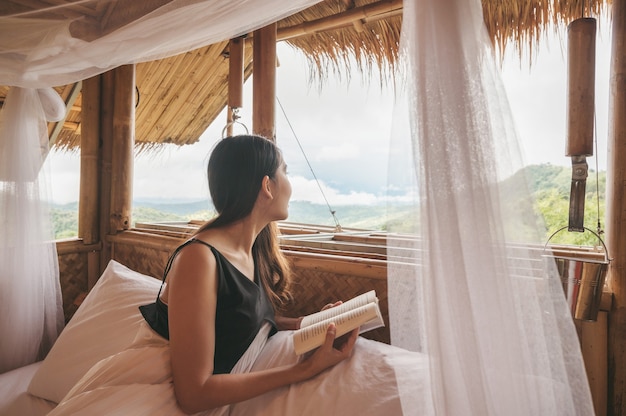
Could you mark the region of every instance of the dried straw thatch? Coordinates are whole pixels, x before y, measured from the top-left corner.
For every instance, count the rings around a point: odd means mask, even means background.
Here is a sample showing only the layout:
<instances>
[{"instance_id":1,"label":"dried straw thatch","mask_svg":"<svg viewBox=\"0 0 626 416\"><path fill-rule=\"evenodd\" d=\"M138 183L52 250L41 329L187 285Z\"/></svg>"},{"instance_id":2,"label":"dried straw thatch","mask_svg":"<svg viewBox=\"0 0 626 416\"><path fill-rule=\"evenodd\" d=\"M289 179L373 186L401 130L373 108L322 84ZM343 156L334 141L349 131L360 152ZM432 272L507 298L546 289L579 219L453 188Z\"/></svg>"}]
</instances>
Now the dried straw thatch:
<instances>
[{"instance_id":1,"label":"dried straw thatch","mask_svg":"<svg viewBox=\"0 0 626 416\"><path fill-rule=\"evenodd\" d=\"M164 143L173 143L181 145L194 143L227 104L228 60L228 42L226 41L169 58L137 65L136 79L138 95L135 139L139 149L151 148ZM391 79L398 61L398 48L401 28L402 0L326 0L312 7L278 22L278 39L287 42L304 53L311 63L311 75L322 80L331 72L348 76L353 69L371 74L373 68L380 69L381 81ZM610 4L610 0L482 0L486 27L499 53L511 45L519 51L536 48L542 33L552 27L562 26L582 15L597 15ZM68 116L63 122L50 124L49 128L51 141L60 148L75 149L80 143L81 97L79 84L56 88L68 104ZM114 15L101 11L101 15L93 15L94 10L84 11L87 20L100 22L103 33L91 33L86 25L83 37L98 36L128 22L129 16L137 17L149 11L147 4L158 6L159 2L141 2L144 6L138 8L126 1L123 6L134 9L117 22ZM49 6L46 0L5 0L0 5L0 15L18 11L36 10ZM245 67L246 78L251 72L251 36L246 40ZM0 86L0 105L8 88ZM80 14L82 9L71 11ZM106 19L106 25L98 19Z\"/></svg>"}]
</instances>

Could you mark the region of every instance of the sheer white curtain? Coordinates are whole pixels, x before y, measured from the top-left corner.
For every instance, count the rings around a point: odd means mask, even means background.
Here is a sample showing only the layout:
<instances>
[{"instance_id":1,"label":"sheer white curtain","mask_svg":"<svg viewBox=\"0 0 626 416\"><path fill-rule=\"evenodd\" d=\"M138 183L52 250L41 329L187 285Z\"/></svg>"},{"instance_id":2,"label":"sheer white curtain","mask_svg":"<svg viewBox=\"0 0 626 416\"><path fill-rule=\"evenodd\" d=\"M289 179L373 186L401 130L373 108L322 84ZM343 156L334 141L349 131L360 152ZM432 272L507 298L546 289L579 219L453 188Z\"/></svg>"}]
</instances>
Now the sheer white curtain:
<instances>
[{"instance_id":1,"label":"sheer white curtain","mask_svg":"<svg viewBox=\"0 0 626 416\"><path fill-rule=\"evenodd\" d=\"M288 2L277 0L171 0L137 20L128 19L137 8L150 7L151 2L132 2L105 0L77 0L52 4L44 9L4 13L0 18L0 85L13 86L0 111L0 332L0 373L31 362L45 355L59 333L63 320L57 258L44 189L45 181L39 172L48 147L46 121L62 119L65 108L50 87L64 85L85 79L124 64L136 63L170 56L245 34L314 4L319 0L296 0Z\"/></svg>"},{"instance_id":2,"label":"sheer white curtain","mask_svg":"<svg viewBox=\"0 0 626 416\"><path fill-rule=\"evenodd\" d=\"M58 120L64 112L64 103L53 90L13 89L7 95L5 106L0 114L0 333L5 334L0 345L0 373L32 362L43 357L55 340L63 325L63 313L56 247L46 202L47 194L45 175L40 172L45 157L48 151L48 132L45 120Z\"/></svg>"},{"instance_id":3,"label":"sheer white curtain","mask_svg":"<svg viewBox=\"0 0 626 416\"><path fill-rule=\"evenodd\" d=\"M418 399L432 404L430 414L443 415L589 415L594 413L577 336L558 278L547 276L538 252L521 242L541 242L542 224L534 218L530 195L523 177L514 174L522 165L514 127L491 47L484 28L480 0L416 0L404 2L402 52L405 62L409 131L396 133L392 141L411 159L404 161L416 194L414 223L417 239L398 238L387 251L396 260L389 270L389 299L393 344L428 353L431 385L422 399L407 394L402 400L406 414L411 414L411 402Z\"/></svg>"}]
</instances>

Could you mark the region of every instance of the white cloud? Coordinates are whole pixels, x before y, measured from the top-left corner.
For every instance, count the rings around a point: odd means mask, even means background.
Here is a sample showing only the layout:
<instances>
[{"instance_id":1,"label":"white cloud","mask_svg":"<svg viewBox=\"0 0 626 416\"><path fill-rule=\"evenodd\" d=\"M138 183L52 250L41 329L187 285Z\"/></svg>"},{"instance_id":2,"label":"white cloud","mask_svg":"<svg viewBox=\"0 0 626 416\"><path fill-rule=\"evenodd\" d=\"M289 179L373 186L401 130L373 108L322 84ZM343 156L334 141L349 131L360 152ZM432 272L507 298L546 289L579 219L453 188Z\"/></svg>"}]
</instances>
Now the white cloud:
<instances>
[{"instance_id":1,"label":"white cloud","mask_svg":"<svg viewBox=\"0 0 626 416\"><path fill-rule=\"evenodd\" d=\"M335 144L322 146L315 156L315 161L322 162L333 162L355 160L359 159L361 155L361 148L352 143L339 143L341 142Z\"/></svg>"},{"instance_id":2,"label":"white cloud","mask_svg":"<svg viewBox=\"0 0 626 416\"><path fill-rule=\"evenodd\" d=\"M206 157L212 144L209 139L196 145L179 147L174 145L167 145L160 153L152 155L141 155L135 159L135 171L133 189L134 199L169 199L176 200L187 199L200 200L208 198L208 191L206 175Z\"/></svg>"},{"instance_id":3,"label":"white cloud","mask_svg":"<svg viewBox=\"0 0 626 416\"><path fill-rule=\"evenodd\" d=\"M42 170L47 177L47 181L49 181L50 189L46 192L52 202L62 204L78 201L80 182L79 178L80 174L80 158L78 152L52 151L48 155Z\"/></svg>"},{"instance_id":4,"label":"white cloud","mask_svg":"<svg viewBox=\"0 0 626 416\"><path fill-rule=\"evenodd\" d=\"M412 197L409 193L401 194L396 191L394 196L383 194L379 195L367 192L359 191L353 191L343 192L326 184L322 181L317 182L300 176L288 176L293 190L291 201L305 201L324 205L328 202L331 207L345 205L378 205L391 202L406 203L413 201Z\"/></svg>"}]
</instances>

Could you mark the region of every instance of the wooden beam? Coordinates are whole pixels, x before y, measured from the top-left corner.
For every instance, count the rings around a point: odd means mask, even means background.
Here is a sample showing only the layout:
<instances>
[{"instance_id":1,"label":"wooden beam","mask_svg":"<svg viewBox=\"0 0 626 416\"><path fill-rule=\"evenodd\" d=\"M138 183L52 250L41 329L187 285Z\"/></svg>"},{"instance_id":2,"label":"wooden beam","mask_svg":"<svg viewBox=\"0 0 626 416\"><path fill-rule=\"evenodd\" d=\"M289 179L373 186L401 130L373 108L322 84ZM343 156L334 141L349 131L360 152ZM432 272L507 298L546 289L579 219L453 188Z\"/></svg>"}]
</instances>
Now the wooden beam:
<instances>
[{"instance_id":1,"label":"wooden beam","mask_svg":"<svg viewBox=\"0 0 626 416\"><path fill-rule=\"evenodd\" d=\"M353 257L313 253L285 251L284 253L291 263L294 268L303 268L309 270L315 270L321 272L350 275L375 279L387 280L388 261Z\"/></svg>"},{"instance_id":2,"label":"wooden beam","mask_svg":"<svg viewBox=\"0 0 626 416\"><path fill-rule=\"evenodd\" d=\"M355 26L359 30L363 24L394 16L398 16L402 14L402 0L385 0L359 7L350 9L342 13L311 21L278 30L277 35L277 40L285 40L297 37L341 28L349 26Z\"/></svg>"},{"instance_id":3,"label":"wooden beam","mask_svg":"<svg viewBox=\"0 0 626 416\"><path fill-rule=\"evenodd\" d=\"M241 37L237 38L231 39L229 43L229 65L228 88L228 102L227 121L228 125L227 134L229 136L233 135L233 122L237 120L234 117L236 109L243 108L243 102L244 67L244 57L245 39Z\"/></svg>"},{"instance_id":4,"label":"wooden beam","mask_svg":"<svg viewBox=\"0 0 626 416\"><path fill-rule=\"evenodd\" d=\"M229 43L229 64L228 103L231 108L241 108L243 105L243 94L244 72L244 57L245 39L240 37L240 38L231 39Z\"/></svg>"},{"instance_id":5,"label":"wooden beam","mask_svg":"<svg viewBox=\"0 0 626 416\"><path fill-rule=\"evenodd\" d=\"M253 117L252 128L254 133L275 141L275 111L276 89L276 34L277 26L276 22L254 32L253 67Z\"/></svg>"},{"instance_id":6,"label":"wooden beam","mask_svg":"<svg viewBox=\"0 0 626 416\"><path fill-rule=\"evenodd\" d=\"M81 126L81 124L77 122L68 121L64 121L62 127L68 129L69 129L75 132L80 133L79 131Z\"/></svg>"},{"instance_id":7,"label":"wooden beam","mask_svg":"<svg viewBox=\"0 0 626 416\"><path fill-rule=\"evenodd\" d=\"M84 16L80 19L76 19L70 24L69 29L72 37L89 42L93 41L113 32L140 19L159 8L172 2L172 0L143 0L139 1L123 2L123 6L116 1L109 3L109 7L104 10L101 15L93 17L89 16Z\"/></svg>"},{"instance_id":8,"label":"wooden beam","mask_svg":"<svg viewBox=\"0 0 626 416\"><path fill-rule=\"evenodd\" d=\"M82 111L81 115L84 125L82 129L80 148L80 185L78 235L86 244L94 244L100 240L99 226L100 186L100 115L101 85L102 77L98 75L84 81L82 101Z\"/></svg>"},{"instance_id":9,"label":"wooden beam","mask_svg":"<svg viewBox=\"0 0 626 416\"><path fill-rule=\"evenodd\" d=\"M80 164L80 185L78 227L78 234L86 248L98 244L98 250L89 250L87 256L87 288L93 287L101 272L100 250L101 246L100 233L100 213L101 179L100 172L102 155L100 146L101 128L100 118L101 112L102 86L102 75L97 75L82 82L82 111L81 116L83 125L81 129Z\"/></svg>"},{"instance_id":10,"label":"wooden beam","mask_svg":"<svg viewBox=\"0 0 626 416\"><path fill-rule=\"evenodd\" d=\"M114 234L120 231L130 228L131 222L134 149L135 123L135 64L118 67L113 70L114 76L113 136L111 165L112 169L111 180L111 205L109 234Z\"/></svg>"},{"instance_id":11,"label":"wooden beam","mask_svg":"<svg viewBox=\"0 0 626 416\"><path fill-rule=\"evenodd\" d=\"M69 95L65 102L66 106L66 110L65 115L62 120L58 121L55 123L49 138L49 146L51 147L57 141L58 136L64 127L67 127L67 123L66 119L76 100L82 89L82 81L78 81L73 85ZM77 123L77 129L79 126Z\"/></svg>"},{"instance_id":12,"label":"wooden beam","mask_svg":"<svg viewBox=\"0 0 626 416\"><path fill-rule=\"evenodd\" d=\"M567 108L567 139L565 155L569 157L574 156L593 156L593 151L595 91L596 20L591 18L581 18L570 23L568 27Z\"/></svg>"},{"instance_id":13,"label":"wooden beam","mask_svg":"<svg viewBox=\"0 0 626 416\"><path fill-rule=\"evenodd\" d=\"M102 81L100 105L100 135L101 147L100 164L99 166L101 178L99 193L99 228L102 244L102 249L100 253L100 272L101 274L111 258L111 245L105 238L109 232L111 207L112 161L113 125L113 105L114 75L111 70L102 74ZM91 288L96 281L89 281L89 288Z\"/></svg>"},{"instance_id":14,"label":"wooden beam","mask_svg":"<svg viewBox=\"0 0 626 416\"><path fill-rule=\"evenodd\" d=\"M608 415L626 415L626 209L626 135L626 0L614 0L612 7L612 45L610 73L609 135L607 144L608 150L607 181L607 247L610 255L613 259L609 268L608 281L609 287L613 293L613 301L609 315L608 346Z\"/></svg>"},{"instance_id":15,"label":"wooden beam","mask_svg":"<svg viewBox=\"0 0 626 416\"><path fill-rule=\"evenodd\" d=\"M74 238L63 240L55 240L58 255L72 254L81 253L88 253L94 251L98 251L100 248L100 244L85 244L83 240Z\"/></svg>"},{"instance_id":16,"label":"wooden beam","mask_svg":"<svg viewBox=\"0 0 626 416\"><path fill-rule=\"evenodd\" d=\"M581 322L581 348L594 405L595 415L606 415L607 403L607 312L599 311L596 322Z\"/></svg>"}]
</instances>

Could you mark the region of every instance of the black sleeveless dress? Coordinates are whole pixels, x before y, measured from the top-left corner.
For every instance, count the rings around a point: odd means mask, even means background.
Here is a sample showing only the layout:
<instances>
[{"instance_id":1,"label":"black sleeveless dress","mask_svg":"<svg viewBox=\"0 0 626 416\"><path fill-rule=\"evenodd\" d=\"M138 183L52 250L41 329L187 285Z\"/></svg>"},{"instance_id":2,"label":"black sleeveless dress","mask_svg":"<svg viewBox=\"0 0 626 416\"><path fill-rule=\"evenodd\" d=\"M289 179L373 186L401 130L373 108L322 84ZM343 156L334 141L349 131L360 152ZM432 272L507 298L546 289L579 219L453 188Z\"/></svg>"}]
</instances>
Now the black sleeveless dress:
<instances>
[{"instance_id":1,"label":"black sleeveless dress","mask_svg":"<svg viewBox=\"0 0 626 416\"><path fill-rule=\"evenodd\" d=\"M155 302L150 304L138 307L143 316L154 331L169 340L168 313L168 306L160 300L160 294L174 258L182 248L190 244L199 243L209 247L214 254L217 263L218 289L215 330L214 374L229 373L250 345L265 321L269 322L272 326L270 336L276 333L276 327L273 308L255 270L254 282L245 276L218 251L210 245L198 239L191 239L176 249L169 259L164 274L163 281Z\"/></svg>"}]
</instances>

